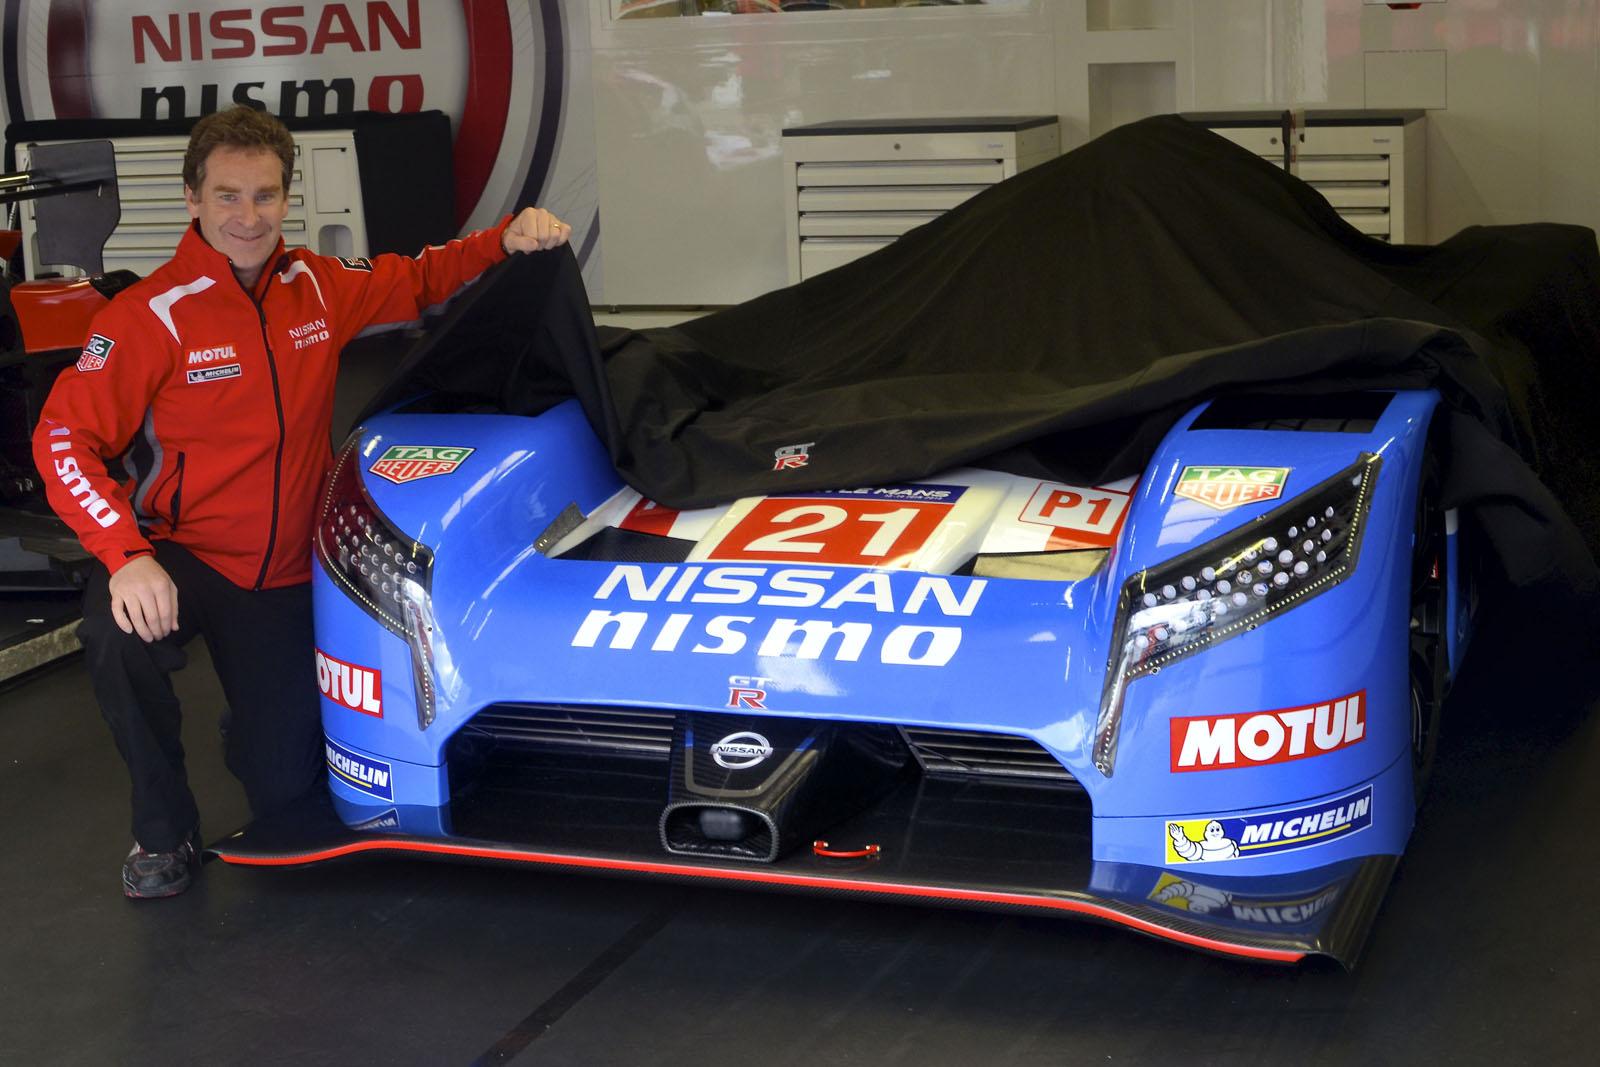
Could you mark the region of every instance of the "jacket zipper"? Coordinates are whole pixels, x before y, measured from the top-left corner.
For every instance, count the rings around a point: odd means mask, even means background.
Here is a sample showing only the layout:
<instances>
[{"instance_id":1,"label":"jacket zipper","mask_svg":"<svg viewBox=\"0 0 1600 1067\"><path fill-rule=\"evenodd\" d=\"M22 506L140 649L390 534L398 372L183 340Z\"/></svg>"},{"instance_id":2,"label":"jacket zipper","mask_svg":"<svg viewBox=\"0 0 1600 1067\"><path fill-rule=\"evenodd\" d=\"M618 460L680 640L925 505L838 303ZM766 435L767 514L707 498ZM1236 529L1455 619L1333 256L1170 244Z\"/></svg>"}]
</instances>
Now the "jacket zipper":
<instances>
[{"instance_id":1,"label":"jacket zipper","mask_svg":"<svg viewBox=\"0 0 1600 1067\"><path fill-rule=\"evenodd\" d=\"M281 471L286 431L280 385L264 312L260 304L252 295L251 300L257 312L264 346L268 360L278 425L278 439L274 462L274 469L272 514L267 544L260 572L254 586L257 591L262 588L269 570L275 544L280 505Z\"/></svg>"},{"instance_id":2,"label":"jacket zipper","mask_svg":"<svg viewBox=\"0 0 1600 1067\"><path fill-rule=\"evenodd\" d=\"M170 531L176 531L179 523L181 508L181 496L186 456L185 452L180 451L177 455L174 474L175 484L173 491L169 499L170 523Z\"/></svg>"}]
</instances>

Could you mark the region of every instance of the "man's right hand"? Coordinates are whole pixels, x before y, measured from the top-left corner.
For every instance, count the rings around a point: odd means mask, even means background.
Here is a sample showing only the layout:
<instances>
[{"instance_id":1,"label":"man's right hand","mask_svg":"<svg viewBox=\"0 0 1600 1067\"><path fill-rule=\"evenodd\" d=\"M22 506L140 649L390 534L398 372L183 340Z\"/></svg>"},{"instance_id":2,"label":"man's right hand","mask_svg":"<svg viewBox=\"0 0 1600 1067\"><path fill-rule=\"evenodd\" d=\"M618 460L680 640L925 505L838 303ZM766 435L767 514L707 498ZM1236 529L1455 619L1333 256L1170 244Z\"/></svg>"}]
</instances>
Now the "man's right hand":
<instances>
[{"instance_id":1,"label":"man's right hand","mask_svg":"<svg viewBox=\"0 0 1600 1067\"><path fill-rule=\"evenodd\" d=\"M131 560L110 577L109 586L112 614L117 625L126 633L135 633L147 643L166 637L178 627L177 588L164 568L151 556L145 555Z\"/></svg>"}]
</instances>

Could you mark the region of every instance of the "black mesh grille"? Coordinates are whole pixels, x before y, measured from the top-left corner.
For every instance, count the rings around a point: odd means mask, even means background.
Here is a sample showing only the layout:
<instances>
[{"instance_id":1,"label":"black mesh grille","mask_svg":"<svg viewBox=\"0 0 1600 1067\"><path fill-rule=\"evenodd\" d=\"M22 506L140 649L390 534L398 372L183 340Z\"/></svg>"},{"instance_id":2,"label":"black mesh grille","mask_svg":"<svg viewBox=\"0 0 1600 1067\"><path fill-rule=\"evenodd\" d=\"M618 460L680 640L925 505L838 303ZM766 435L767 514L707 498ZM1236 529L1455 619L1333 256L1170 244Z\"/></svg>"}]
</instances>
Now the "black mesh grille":
<instances>
[{"instance_id":1,"label":"black mesh grille","mask_svg":"<svg viewBox=\"0 0 1600 1067\"><path fill-rule=\"evenodd\" d=\"M494 739L498 751L515 748L555 751L589 751L599 754L620 754L665 759L671 754L675 713L650 709L504 703L488 707L473 718L464 732ZM1072 774L1038 743L1029 738L990 732L907 727L900 730L926 773L934 775L988 776L1072 783Z\"/></svg>"},{"instance_id":2,"label":"black mesh grille","mask_svg":"<svg viewBox=\"0 0 1600 1067\"><path fill-rule=\"evenodd\" d=\"M1029 738L989 732L905 727L902 732L925 772L931 775L972 775L1045 780L1064 783L1075 781L1069 771L1041 745Z\"/></svg>"},{"instance_id":3,"label":"black mesh grille","mask_svg":"<svg viewBox=\"0 0 1600 1067\"><path fill-rule=\"evenodd\" d=\"M1271 395L1249 394L1225 396L1211 402L1192 424L1190 430L1251 430L1313 432L1371 433L1392 399L1393 393L1361 392L1299 395Z\"/></svg>"},{"instance_id":4,"label":"black mesh grille","mask_svg":"<svg viewBox=\"0 0 1600 1067\"><path fill-rule=\"evenodd\" d=\"M507 703L489 706L472 719L467 729L492 737L499 747L511 746L548 750L568 750L579 749L665 758L670 754L675 716L673 712L634 708L615 708Z\"/></svg>"}]
</instances>

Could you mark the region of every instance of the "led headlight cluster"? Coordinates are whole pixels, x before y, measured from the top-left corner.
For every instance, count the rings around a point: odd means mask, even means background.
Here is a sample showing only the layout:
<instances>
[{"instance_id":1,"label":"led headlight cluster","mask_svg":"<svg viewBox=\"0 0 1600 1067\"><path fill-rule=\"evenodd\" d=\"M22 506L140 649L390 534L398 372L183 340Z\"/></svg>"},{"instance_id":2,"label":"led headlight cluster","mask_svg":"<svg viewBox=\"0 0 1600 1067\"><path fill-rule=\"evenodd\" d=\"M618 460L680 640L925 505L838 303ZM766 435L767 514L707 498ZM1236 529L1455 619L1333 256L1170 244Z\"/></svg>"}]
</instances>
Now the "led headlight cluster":
<instances>
[{"instance_id":1,"label":"led headlight cluster","mask_svg":"<svg viewBox=\"0 0 1600 1067\"><path fill-rule=\"evenodd\" d=\"M433 558L430 550L401 532L378 511L360 484L357 439L353 438L339 453L329 479L317 531L316 548L326 570L372 617L403 638L415 631L414 613L407 610L407 601L428 593Z\"/></svg>"},{"instance_id":2,"label":"led headlight cluster","mask_svg":"<svg viewBox=\"0 0 1600 1067\"><path fill-rule=\"evenodd\" d=\"M1124 694L1129 683L1168 664L1244 632L1340 583L1354 569L1380 459L1364 453L1355 464L1245 526L1158 566L1135 573L1124 586L1120 597L1107 680L1097 725L1094 763L1107 777L1112 773Z\"/></svg>"},{"instance_id":3,"label":"led headlight cluster","mask_svg":"<svg viewBox=\"0 0 1600 1067\"><path fill-rule=\"evenodd\" d=\"M437 704L435 679L438 654L430 591L433 557L430 549L404 534L378 510L362 487L359 472L359 431L341 449L328 480L315 540L317 554L330 577L374 619L406 641L411 650L419 727L426 728L435 719Z\"/></svg>"}]
</instances>

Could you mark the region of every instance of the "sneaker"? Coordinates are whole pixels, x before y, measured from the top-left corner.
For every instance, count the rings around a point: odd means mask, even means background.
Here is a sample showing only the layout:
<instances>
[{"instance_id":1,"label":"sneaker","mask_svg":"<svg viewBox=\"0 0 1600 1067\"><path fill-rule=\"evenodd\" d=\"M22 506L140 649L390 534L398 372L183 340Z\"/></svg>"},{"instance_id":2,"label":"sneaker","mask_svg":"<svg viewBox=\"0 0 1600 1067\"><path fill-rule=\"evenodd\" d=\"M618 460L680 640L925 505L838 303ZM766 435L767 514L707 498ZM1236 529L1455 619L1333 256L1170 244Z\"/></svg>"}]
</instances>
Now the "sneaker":
<instances>
[{"instance_id":1,"label":"sneaker","mask_svg":"<svg viewBox=\"0 0 1600 1067\"><path fill-rule=\"evenodd\" d=\"M125 897L143 899L168 897L180 894L189 888L193 874L199 865L199 855L190 836L175 850L164 852L149 852L136 843L126 858L122 870L123 889Z\"/></svg>"}]
</instances>

